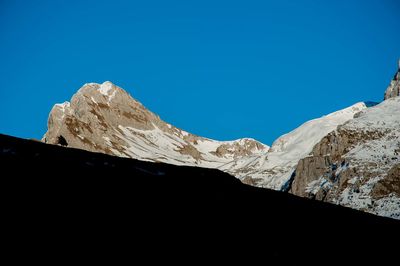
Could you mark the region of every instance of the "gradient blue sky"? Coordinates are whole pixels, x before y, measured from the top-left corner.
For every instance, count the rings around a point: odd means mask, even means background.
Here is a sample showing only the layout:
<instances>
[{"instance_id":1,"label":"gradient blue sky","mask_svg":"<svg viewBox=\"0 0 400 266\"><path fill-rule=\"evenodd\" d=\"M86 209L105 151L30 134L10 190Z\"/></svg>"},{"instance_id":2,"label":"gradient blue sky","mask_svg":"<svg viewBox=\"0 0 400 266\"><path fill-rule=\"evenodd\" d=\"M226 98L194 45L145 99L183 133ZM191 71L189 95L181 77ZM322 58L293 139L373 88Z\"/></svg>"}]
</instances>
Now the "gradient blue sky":
<instances>
[{"instance_id":1,"label":"gradient blue sky","mask_svg":"<svg viewBox=\"0 0 400 266\"><path fill-rule=\"evenodd\" d=\"M30 1L0 0L0 133L29 138L40 138L46 131L48 114L54 104L68 100L85 83L111 81L129 91L131 95L165 120L192 133L221 140L252 137L267 144L306 121L365 100L380 101L396 69L397 60L400 56L400 2L396 0L331 1L218 1L214 0L187 1Z\"/></svg>"}]
</instances>

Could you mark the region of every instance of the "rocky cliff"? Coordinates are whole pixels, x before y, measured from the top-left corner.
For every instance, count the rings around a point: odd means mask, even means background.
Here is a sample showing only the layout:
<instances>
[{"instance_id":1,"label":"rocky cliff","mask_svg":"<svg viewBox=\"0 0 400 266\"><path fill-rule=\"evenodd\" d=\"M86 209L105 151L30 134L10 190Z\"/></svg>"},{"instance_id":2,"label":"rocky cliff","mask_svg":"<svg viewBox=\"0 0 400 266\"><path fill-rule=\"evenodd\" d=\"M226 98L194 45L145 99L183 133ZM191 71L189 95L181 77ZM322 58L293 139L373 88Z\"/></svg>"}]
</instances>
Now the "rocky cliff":
<instances>
[{"instance_id":1,"label":"rocky cliff","mask_svg":"<svg viewBox=\"0 0 400 266\"><path fill-rule=\"evenodd\" d=\"M384 97L385 100L390 98L400 96L400 59L398 62L398 69L392 80L390 84L385 92Z\"/></svg>"},{"instance_id":2,"label":"rocky cliff","mask_svg":"<svg viewBox=\"0 0 400 266\"><path fill-rule=\"evenodd\" d=\"M243 156L220 168L239 178L244 182L252 185L286 191L291 181L291 177L300 159L304 158L311 152L313 147L324 137L329 133L333 131L339 126L353 118L355 114L367 108L365 103L360 102L354 105L319 118L308 121L292 131L280 137L274 142L269 150L263 154L259 155Z\"/></svg>"},{"instance_id":3,"label":"rocky cliff","mask_svg":"<svg viewBox=\"0 0 400 266\"><path fill-rule=\"evenodd\" d=\"M400 97L390 98L378 105L367 109L357 114L354 118L326 136L314 147L310 155L300 160L294 174L290 192L297 195L342 205L384 216L400 219L400 104Z\"/></svg>"}]
</instances>

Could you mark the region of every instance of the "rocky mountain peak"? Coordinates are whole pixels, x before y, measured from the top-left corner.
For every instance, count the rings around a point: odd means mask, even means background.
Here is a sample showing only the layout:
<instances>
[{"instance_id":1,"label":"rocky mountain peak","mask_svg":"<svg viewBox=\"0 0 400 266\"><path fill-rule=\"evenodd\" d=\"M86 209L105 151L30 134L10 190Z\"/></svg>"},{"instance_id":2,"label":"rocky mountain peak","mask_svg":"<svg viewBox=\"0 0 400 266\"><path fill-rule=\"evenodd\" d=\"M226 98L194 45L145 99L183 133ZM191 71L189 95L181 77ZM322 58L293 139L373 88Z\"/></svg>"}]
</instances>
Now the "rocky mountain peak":
<instances>
[{"instance_id":1,"label":"rocky mountain peak","mask_svg":"<svg viewBox=\"0 0 400 266\"><path fill-rule=\"evenodd\" d=\"M400 58L398 62L398 67L397 71L385 92L384 97L385 100L395 97L400 96Z\"/></svg>"},{"instance_id":2,"label":"rocky mountain peak","mask_svg":"<svg viewBox=\"0 0 400 266\"><path fill-rule=\"evenodd\" d=\"M151 161L173 163L171 164L197 165L215 168L241 156L247 156L267 151L269 147L253 139L241 139L233 141L218 141L205 138L189 133L161 120L160 117L150 111L139 102L130 96L126 91L110 82L107 81L101 84L95 83L88 83L83 86L72 96L71 101L55 105L50 113L48 121L48 130L42 140L48 143L56 144L114 155Z\"/></svg>"}]
</instances>

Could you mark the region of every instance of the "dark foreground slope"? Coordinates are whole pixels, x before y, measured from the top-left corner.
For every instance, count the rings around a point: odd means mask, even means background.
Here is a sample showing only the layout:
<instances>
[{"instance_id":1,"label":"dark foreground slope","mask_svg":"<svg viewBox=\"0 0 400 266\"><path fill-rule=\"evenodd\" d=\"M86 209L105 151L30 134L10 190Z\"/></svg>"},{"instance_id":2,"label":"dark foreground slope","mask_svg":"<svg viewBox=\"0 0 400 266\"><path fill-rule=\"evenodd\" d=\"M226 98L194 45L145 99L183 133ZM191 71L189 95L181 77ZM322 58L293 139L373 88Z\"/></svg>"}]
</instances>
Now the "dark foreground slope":
<instances>
[{"instance_id":1,"label":"dark foreground slope","mask_svg":"<svg viewBox=\"0 0 400 266\"><path fill-rule=\"evenodd\" d=\"M182 260L188 255L197 260L215 254L222 258L232 259L240 255L249 258L260 258L266 261L277 259L285 261L316 263L315 258L327 256L331 259L351 255L358 260L376 255L381 259L395 256L388 241L400 228L398 221L375 216L354 210L297 197L289 194L247 186L231 176L217 170L151 163L99 154L0 135L0 163L3 197L3 215L5 239L10 254L18 253L13 258L49 259L53 255L63 258L73 258L80 253L94 259L110 258L114 261L127 255L131 260L144 259Z\"/></svg>"}]
</instances>

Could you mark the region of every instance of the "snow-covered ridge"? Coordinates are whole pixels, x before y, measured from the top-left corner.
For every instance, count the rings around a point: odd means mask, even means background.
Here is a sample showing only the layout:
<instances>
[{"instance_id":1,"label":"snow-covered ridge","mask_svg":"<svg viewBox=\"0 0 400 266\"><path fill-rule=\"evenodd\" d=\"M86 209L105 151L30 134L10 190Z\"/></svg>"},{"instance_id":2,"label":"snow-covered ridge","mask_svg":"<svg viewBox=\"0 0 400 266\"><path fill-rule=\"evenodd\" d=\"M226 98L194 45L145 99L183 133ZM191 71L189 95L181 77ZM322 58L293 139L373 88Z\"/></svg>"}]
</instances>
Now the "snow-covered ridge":
<instances>
[{"instance_id":1,"label":"snow-covered ridge","mask_svg":"<svg viewBox=\"0 0 400 266\"><path fill-rule=\"evenodd\" d=\"M320 118L314 119L306 122L294 130L278 138L273 144L268 152L260 156L256 156L243 157L220 168L229 172L247 182L255 185L279 190L283 189L286 183L290 178L299 160L307 156L311 152L313 147L325 136L334 130L339 126L352 119L354 115L367 108L363 102L359 102L349 107L324 116Z\"/></svg>"},{"instance_id":2,"label":"snow-covered ridge","mask_svg":"<svg viewBox=\"0 0 400 266\"><path fill-rule=\"evenodd\" d=\"M377 105L364 110L355 117L327 136L314 147L310 157L301 160L296 169L296 174L292 186L292 192L297 195L314 198L373 213L394 218L400 220L400 104L400 97L392 97Z\"/></svg>"},{"instance_id":3,"label":"snow-covered ridge","mask_svg":"<svg viewBox=\"0 0 400 266\"><path fill-rule=\"evenodd\" d=\"M102 83L99 88L98 91L102 94L106 96L109 96L109 91L112 90L113 84L109 81L105 81L107 82Z\"/></svg>"},{"instance_id":4,"label":"snow-covered ridge","mask_svg":"<svg viewBox=\"0 0 400 266\"><path fill-rule=\"evenodd\" d=\"M284 151L291 152L299 152L307 154L309 153L314 145L328 133L337 128L337 126L342 124L353 118L355 114L367 108L364 102L359 102L349 107L332 113L306 122L299 127L292 131L279 137L273 144L270 152L280 152Z\"/></svg>"}]
</instances>

